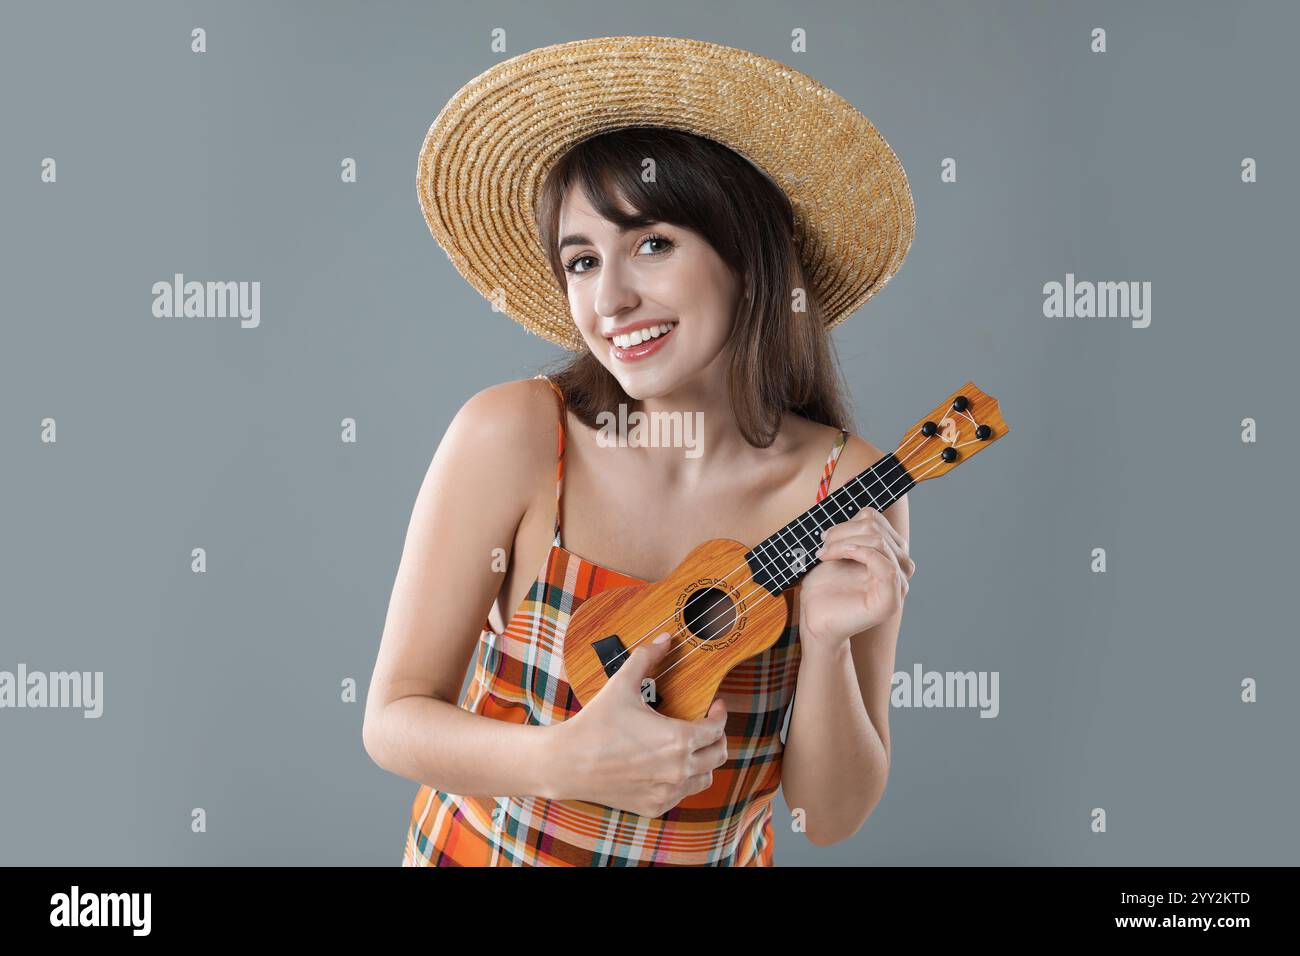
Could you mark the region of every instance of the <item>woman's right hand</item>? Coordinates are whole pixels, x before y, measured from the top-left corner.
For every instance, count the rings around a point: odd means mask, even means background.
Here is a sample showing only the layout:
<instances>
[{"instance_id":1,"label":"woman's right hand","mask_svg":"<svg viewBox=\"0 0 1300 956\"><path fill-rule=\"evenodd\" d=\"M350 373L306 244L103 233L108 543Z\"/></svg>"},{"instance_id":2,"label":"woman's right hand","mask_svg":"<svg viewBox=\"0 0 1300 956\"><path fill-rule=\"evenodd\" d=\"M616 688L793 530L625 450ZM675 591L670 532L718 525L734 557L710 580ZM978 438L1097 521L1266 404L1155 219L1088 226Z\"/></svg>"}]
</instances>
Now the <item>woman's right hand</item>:
<instances>
[{"instance_id":1,"label":"woman's right hand","mask_svg":"<svg viewBox=\"0 0 1300 956\"><path fill-rule=\"evenodd\" d=\"M704 717L691 721L667 717L654 711L643 698L641 686L673 644L670 635L636 645L623 665L584 708L554 727L558 773L565 776L556 789L562 797L586 800L656 818L688 796L712 785L712 772L727 760L725 703L717 697Z\"/></svg>"}]
</instances>

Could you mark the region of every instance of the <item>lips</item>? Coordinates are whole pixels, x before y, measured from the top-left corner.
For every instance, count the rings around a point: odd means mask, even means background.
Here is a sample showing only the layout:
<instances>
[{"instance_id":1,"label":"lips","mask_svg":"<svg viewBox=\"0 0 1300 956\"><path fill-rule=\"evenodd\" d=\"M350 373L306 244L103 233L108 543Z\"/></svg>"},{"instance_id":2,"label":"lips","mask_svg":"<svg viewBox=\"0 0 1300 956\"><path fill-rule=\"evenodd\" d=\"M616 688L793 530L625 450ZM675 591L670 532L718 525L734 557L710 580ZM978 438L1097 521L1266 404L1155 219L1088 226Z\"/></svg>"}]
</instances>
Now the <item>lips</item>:
<instances>
[{"instance_id":1,"label":"lips","mask_svg":"<svg viewBox=\"0 0 1300 956\"><path fill-rule=\"evenodd\" d=\"M611 353L616 360L627 362L639 361L648 357L662 348L665 342L673 337L678 326L674 325L670 330L650 339L635 345L624 348L617 346L611 340Z\"/></svg>"}]
</instances>

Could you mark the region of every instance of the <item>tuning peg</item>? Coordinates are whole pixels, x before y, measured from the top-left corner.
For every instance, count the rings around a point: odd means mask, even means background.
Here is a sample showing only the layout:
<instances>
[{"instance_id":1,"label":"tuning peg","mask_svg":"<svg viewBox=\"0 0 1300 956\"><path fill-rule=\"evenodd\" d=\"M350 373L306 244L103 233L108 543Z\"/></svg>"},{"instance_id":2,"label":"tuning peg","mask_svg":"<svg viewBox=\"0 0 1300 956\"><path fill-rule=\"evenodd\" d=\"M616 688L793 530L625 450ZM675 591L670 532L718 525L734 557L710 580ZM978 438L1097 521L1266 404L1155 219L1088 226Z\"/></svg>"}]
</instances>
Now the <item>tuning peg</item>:
<instances>
[{"instance_id":1,"label":"tuning peg","mask_svg":"<svg viewBox=\"0 0 1300 956\"><path fill-rule=\"evenodd\" d=\"M982 424L977 427L975 434L977 439L986 440L991 436L992 432L990 426L986 424Z\"/></svg>"},{"instance_id":2,"label":"tuning peg","mask_svg":"<svg viewBox=\"0 0 1300 956\"><path fill-rule=\"evenodd\" d=\"M969 401L965 396L959 395L954 400L952 404L952 408L958 411L965 411L969 406Z\"/></svg>"}]
</instances>

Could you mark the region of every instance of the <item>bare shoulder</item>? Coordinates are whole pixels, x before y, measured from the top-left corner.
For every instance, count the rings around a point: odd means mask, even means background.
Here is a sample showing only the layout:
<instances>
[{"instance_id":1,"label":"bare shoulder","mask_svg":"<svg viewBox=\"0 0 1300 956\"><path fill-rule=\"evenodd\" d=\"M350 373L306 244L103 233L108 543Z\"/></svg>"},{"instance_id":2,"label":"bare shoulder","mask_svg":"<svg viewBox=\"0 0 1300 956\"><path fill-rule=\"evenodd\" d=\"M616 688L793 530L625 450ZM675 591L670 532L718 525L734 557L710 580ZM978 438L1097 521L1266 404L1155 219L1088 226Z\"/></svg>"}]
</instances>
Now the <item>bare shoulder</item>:
<instances>
[{"instance_id":1,"label":"bare shoulder","mask_svg":"<svg viewBox=\"0 0 1300 956\"><path fill-rule=\"evenodd\" d=\"M540 434L554 438L554 428L558 418L558 398L548 383L540 379L518 379L487 386L467 399L454 420L486 435L532 443Z\"/></svg>"},{"instance_id":2,"label":"bare shoulder","mask_svg":"<svg viewBox=\"0 0 1300 956\"><path fill-rule=\"evenodd\" d=\"M451 427L467 433L467 437L481 444L485 459L501 464L504 459L513 464L521 464L541 453L543 457L553 458L556 450L556 430L559 412L558 398L548 383L539 379L522 379L508 381L485 387L467 399L454 418Z\"/></svg>"},{"instance_id":3,"label":"bare shoulder","mask_svg":"<svg viewBox=\"0 0 1300 956\"><path fill-rule=\"evenodd\" d=\"M465 467L473 466L486 488L501 493L506 485L525 496L530 495L542 475L551 475L556 453L556 427L558 420L558 399L548 382L538 379L518 379L487 386L470 396L455 414L440 445L438 455L449 454Z\"/></svg>"}]
</instances>

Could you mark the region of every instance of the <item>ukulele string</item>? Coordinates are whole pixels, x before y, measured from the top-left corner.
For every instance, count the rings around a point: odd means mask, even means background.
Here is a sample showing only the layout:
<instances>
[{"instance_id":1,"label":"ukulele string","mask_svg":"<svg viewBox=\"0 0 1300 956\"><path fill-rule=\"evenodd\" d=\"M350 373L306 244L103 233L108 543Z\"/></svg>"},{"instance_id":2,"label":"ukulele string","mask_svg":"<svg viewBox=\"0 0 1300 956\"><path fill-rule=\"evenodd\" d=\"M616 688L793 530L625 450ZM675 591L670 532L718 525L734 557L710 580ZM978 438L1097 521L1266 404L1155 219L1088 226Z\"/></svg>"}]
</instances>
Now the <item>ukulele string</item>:
<instances>
[{"instance_id":1,"label":"ukulele string","mask_svg":"<svg viewBox=\"0 0 1300 956\"><path fill-rule=\"evenodd\" d=\"M708 644L708 640L702 640L697 645L684 653L675 662L651 679L657 681L662 677L687 658L691 653ZM756 600L750 610L756 608L766 600L777 595L774 595L764 587L760 586L742 597L742 601L761 591L764 593ZM937 463L918 476L918 481L931 471L939 467ZM669 650L675 650L689 643L689 637L673 647ZM728 612L725 610L707 623L711 624L715 621L720 620ZM979 439L971 439L973 440L952 447L960 447L980 441ZM674 633L674 637L681 633L680 630ZM742 585L747 582L742 582Z\"/></svg>"},{"instance_id":2,"label":"ukulele string","mask_svg":"<svg viewBox=\"0 0 1300 956\"><path fill-rule=\"evenodd\" d=\"M654 633L667 622L673 618L674 614L670 614L649 630L641 637L634 641L616 655L612 656L605 666L614 662L624 655L629 653L640 643ZM922 446L918 444L918 447L907 453L906 457L897 461L893 467L894 472L904 467L906 460L912 456ZM724 582L728 580L732 574L741 569L747 567L747 562L743 561L717 580L719 582ZM893 454L897 455L904 445L915 436L909 436L903 440ZM860 476L852 479L841 487L846 488L851 484L863 481ZM826 513L825 501L817 503L814 507L819 508ZM877 503L871 494L870 487L866 487L868 497L871 499L873 505ZM843 509L839 509L838 502L835 507L844 515ZM921 436L923 445L926 438L932 436ZM670 636L674 637L681 632L680 631L674 633ZM892 484L893 480L893 475L888 479ZM884 475L875 477L881 478L883 483ZM741 581L741 587L746 582ZM671 652L675 647L669 649Z\"/></svg>"}]
</instances>

